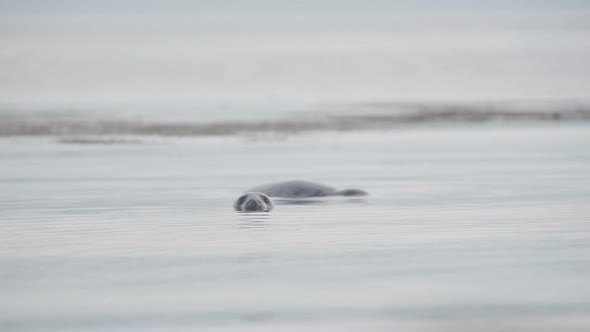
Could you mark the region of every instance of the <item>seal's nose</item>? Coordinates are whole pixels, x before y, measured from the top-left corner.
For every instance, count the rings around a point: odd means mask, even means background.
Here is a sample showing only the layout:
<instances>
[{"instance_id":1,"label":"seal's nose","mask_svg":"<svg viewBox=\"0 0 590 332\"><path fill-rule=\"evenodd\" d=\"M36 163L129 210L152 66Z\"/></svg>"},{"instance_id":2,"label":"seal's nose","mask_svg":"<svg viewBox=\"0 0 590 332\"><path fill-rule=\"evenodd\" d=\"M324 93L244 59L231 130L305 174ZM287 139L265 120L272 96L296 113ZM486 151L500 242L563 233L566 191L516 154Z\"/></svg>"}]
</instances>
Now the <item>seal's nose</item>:
<instances>
[{"instance_id":1,"label":"seal's nose","mask_svg":"<svg viewBox=\"0 0 590 332\"><path fill-rule=\"evenodd\" d=\"M250 200L246 205L246 210L251 211L255 211L260 209L260 207L257 201L255 200Z\"/></svg>"}]
</instances>

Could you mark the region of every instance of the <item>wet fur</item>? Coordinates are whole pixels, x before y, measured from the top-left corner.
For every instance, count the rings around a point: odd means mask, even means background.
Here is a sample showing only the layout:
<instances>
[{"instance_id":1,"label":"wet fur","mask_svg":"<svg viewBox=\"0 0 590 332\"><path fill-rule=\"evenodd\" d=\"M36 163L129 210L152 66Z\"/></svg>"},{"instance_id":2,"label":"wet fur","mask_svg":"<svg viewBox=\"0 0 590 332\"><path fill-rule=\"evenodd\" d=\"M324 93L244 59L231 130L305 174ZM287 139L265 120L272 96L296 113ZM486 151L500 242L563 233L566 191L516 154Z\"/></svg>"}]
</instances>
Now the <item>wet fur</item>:
<instances>
[{"instance_id":1,"label":"wet fur","mask_svg":"<svg viewBox=\"0 0 590 332\"><path fill-rule=\"evenodd\" d=\"M240 196L234 203L234 209L238 211L248 211L252 212L257 211L268 211L273 210L274 206L271 200L266 194L258 192L249 192Z\"/></svg>"}]
</instances>

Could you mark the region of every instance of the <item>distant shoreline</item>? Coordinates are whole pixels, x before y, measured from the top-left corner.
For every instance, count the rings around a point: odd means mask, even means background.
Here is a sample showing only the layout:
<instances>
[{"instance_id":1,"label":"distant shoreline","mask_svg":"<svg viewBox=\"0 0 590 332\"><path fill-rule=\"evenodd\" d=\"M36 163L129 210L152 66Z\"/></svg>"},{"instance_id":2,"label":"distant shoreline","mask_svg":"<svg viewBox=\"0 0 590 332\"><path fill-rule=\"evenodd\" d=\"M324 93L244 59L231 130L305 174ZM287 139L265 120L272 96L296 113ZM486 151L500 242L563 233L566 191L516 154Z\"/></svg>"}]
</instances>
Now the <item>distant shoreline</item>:
<instances>
[{"instance_id":1,"label":"distant shoreline","mask_svg":"<svg viewBox=\"0 0 590 332\"><path fill-rule=\"evenodd\" d=\"M274 119L213 121L214 122L201 122L193 120L183 121L165 121L124 119L109 120L98 118L85 118L83 112L53 116L49 113L28 113L0 111L0 137L29 136L114 135L133 135L175 137L198 136L224 136L246 134L294 134L313 131L338 131L383 130L430 124L456 124L534 122L590 122L590 106L555 106L517 107L509 105L462 105L388 104L353 104L336 109L300 112L297 116L285 114L285 118Z\"/></svg>"}]
</instances>

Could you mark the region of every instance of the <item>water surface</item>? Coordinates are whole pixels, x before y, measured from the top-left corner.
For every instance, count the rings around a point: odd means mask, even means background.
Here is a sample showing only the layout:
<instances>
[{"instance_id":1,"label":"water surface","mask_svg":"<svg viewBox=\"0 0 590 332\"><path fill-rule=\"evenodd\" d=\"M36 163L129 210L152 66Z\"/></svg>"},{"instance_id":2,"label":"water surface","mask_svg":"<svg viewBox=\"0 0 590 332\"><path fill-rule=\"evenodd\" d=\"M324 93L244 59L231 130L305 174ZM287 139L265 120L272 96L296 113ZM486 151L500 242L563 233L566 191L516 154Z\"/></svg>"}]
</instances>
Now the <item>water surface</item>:
<instances>
[{"instance_id":1,"label":"water surface","mask_svg":"<svg viewBox=\"0 0 590 332\"><path fill-rule=\"evenodd\" d=\"M389 331L395 329L411 331L549 331L558 330L581 331L590 329L590 292L586 283L590 276L590 150L588 125L571 123L517 123L509 125L488 124L415 127L376 131L320 132L277 138L237 136L176 138L172 137L135 137L141 144L121 142L110 144L66 144L55 137L7 137L0 140L0 325L3 331L66 331L246 330ZM358 187L371 193L362 199L328 198L289 204L279 201L272 213L236 213L231 208L234 199L245 189L263 183L293 179L313 180L341 188Z\"/></svg>"}]
</instances>

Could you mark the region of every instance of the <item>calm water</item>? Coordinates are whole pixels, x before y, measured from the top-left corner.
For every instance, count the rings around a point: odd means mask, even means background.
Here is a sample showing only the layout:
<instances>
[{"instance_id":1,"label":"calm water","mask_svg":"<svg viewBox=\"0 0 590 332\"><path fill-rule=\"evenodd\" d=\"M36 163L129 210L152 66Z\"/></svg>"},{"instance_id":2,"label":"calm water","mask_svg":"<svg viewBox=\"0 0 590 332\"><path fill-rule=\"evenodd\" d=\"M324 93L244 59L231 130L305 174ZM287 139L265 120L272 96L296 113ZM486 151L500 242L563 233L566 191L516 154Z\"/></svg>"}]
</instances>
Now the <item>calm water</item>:
<instances>
[{"instance_id":1,"label":"calm water","mask_svg":"<svg viewBox=\"0 0 590 332\"><path fill-rule=\"evenodd\" d=\"M142 138L139 144L61 144L54 137L0 138L0 329L4 331L72 331L241 330L404 331L587 331L590 327L590 148L589 126L572 123L500 125L493 124L419 127L385 131L309 133L285 137ZM297 202L279 202L272 213L234 213L231 202L243 191L258 184L289 179L313 180L341 188L356 187L370 191L370 196L360 199L330 198Z\"/></svg>"},{"instance_id":2,"label":"calm water","mask_svg":"<svg viewBox=\"0 0 590 332\"><path fill-rule=\"evenodd\" d=\"M590 103L587 95L590 84L590 3L578 0L424 1L207 1L163 0L139 1L0 1L0 331L456 331L590 331ZM278 202L272 213L242 214L232 211L232 203L244 190L264 183L297 179L315 181L339 188L362 188L371 194L363 199L331 198Z\"/></svg>"}]
</instances>

